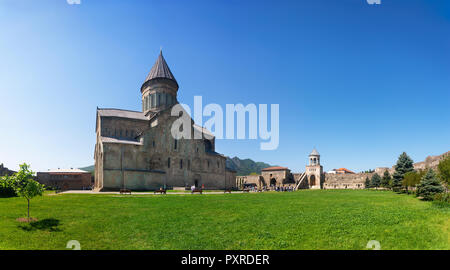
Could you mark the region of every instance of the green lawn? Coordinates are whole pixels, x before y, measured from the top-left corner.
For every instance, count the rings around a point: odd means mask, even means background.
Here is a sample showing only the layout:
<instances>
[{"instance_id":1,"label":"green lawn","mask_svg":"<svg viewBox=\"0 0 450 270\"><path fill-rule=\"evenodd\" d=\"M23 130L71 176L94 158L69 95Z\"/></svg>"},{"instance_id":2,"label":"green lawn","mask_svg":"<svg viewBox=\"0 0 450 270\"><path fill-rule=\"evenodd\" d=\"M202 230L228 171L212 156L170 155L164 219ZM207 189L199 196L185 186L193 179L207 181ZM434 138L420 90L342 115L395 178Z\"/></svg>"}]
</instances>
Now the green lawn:
<instances>
[{"instance_id":1,"label":"green lawn","mask_svg":"<svg viewBox=\"0 0 450 270\"><path fill-rule=\"evenodd\" d=\"M305 190L300 192L200 195L84 195L69 194L46 196L32 200L31 214L41 221L32 224L20 223L15 219L26 215L26 200L21 198L0 198L0 249L64 249L68 240L79 240L82 249L365 249L368 240L378 240L381 244L381 249L450 249L450 208L439 208L428 202L421 201L411 196L397 194L387 191L347 190Z\"/></svg>"}]
</instances>

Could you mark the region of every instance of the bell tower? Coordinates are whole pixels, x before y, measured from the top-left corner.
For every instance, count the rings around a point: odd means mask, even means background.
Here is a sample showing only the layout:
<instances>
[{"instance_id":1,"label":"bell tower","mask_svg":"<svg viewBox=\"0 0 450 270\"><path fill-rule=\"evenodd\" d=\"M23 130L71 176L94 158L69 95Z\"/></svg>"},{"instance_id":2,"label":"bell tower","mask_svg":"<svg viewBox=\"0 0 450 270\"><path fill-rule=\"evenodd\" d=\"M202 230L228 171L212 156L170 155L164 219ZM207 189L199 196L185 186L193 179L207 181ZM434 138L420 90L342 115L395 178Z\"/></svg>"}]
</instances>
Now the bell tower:
<instances>
[{"instance_id":1,"label":"bell tower","mask_svg":"<svg viewBox=\"0 0 450 270\"><path fill-rule=\"evenodd\" d=\"M152 112L157 112L171 107L172 105L177 104L177 92L179 87L177 82L166 62L162 54L162 49L157 59L141 88L142 100L142 109L145 114Z\"/></svg>"},{"instance_id":2,"label":"bell tower","mask_svg":"<svg viewBox=\"0 0 450 270\"><path fill-rule=\"evenodd\" d=\"M309 158L309 162L307 166L306 167L306 175L308 182L309 188L312 189L321 189L323 184L324 179L323 168L320 164L320 155L316 149L314 148L312 152L310 153Z\"/></svg>"}]
</instances>

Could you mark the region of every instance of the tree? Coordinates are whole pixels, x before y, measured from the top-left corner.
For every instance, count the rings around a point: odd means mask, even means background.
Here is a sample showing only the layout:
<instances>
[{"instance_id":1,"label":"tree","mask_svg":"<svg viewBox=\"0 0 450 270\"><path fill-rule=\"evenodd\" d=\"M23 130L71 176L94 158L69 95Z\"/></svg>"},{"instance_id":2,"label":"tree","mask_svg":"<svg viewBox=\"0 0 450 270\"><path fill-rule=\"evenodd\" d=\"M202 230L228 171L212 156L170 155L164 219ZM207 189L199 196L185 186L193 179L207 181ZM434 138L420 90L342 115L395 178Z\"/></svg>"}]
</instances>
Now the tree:
<instances>
[{"instance_id":1,"label":"tree","mask_svg":"<svg viewBox=\"0 0 450 270\"><path fill-rule=\"evenodd\" d=\"M371 187L370 184L370 182L369 177L366 177L365 184L365 188L367 189Z\"/></svg>"},{"instance_id":2,"label":"tree","mask_svg":"<svg viewBox=\"0 0 450 270\"><path fill-rule=\"evenodd\" d=\"M429 169L425 175L422 178L417 188L417 196L419 197L423 197L424 200L432 200L434 196L435 195L444 191L443 187L440 183L438 178L435 173L432 169Z\"/></svg>"},{"instance_id":3,"label":"tree","mask_svg":"<svg viewBox=\"0 0 450 270\"><path fill-rule=\"evenodd\" d=\"M384 175L383 173L383 177L381 181L381 186L386 188L390 187L391 176L390 175L388 171L389 170L385 170Z\"/></svg>"},{"instance_id":4,"label":"tree","mask_svg":"<svg viewBox=\"0 0 450 270\"><path fill-rule=\"evenodd\" d=\"M400 190L402 186L402 181L405 174L414 170L413 164L413 160L404 152L399 156L396 166L395 164L395 171L393 175L392 188L395 191L400 191Z\"/></svg>"},{"instance_id":5,"label":"tree","mask_svg":"<svg viewBox=\"0 0 450 270\"><path fill-rule=\"evenodd\" d=\"M448 154L445 158L440 161L438 165L439 175L439 177L446 187L447 192L448 192L448 188L450 184L450 154Z\"/></svg>"},{"instance_id":6,"label":"tree","mask_svg":"<svg viewBox=\"0 0 450 270\"><path fill-rule=\"evenodd\" d=\"M12 178L8 175L6 175L1 177L0 178L0 197L13 197L17 196L14 186L14 182Z\"/></svg>"},{"instance_id":7,"label":"tree","mask_svg":"<svg viewBox=\"0 0 450 270\"><path fill-rule=\"evenodd\" d=\"M376 172L372 177L370 182L370 186L373 187L377 188L380 187L381 183L381 178Z\"/></svg>"},{"instance_id":8,"label":"tree","mask_svg":"<svg viewBox=\"0 0 450 270\"><path fill-rule=\"evenodd\" d=\"M30 200L37 196L42 196L45 187L33 179L33 172L29 168L30 166L25 163L20 165L20 170L11 177L14 179L14 184L16 192L19 196L24 198L27 200L28 208L27 214L28 218L28 221L30 221Z\"/></svg>"},{"instance_id":9,"label":"tree","mask_svg":"<svg viewBox=\"0 0 450 270\"><path fill-rule=\"evenodd\" d=\"M407 193L409 194L409 187L416 187L420 182L422 178L425 174L425 171L421 171L417 172L416 171L412 171L405 174L402 181L402 186L406 188Z\"/></svg>"}]
</instances>

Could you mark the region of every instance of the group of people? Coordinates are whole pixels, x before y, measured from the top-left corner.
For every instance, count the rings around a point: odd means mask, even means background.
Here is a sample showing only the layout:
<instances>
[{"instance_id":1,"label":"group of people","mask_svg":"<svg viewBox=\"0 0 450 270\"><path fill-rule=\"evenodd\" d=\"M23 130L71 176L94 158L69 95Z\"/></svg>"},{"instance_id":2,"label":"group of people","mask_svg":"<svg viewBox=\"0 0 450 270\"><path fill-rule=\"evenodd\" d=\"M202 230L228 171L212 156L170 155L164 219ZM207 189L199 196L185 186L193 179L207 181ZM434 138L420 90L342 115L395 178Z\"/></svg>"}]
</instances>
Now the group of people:
<instances>
[{"instance_id":1,"label":"group of people","mask_svg":"<svg viewBox=\"0 0 450 270\"><path fill-rule=\"evenodd\" d=\"M278 192L290 192L294 191L294 187L290 185L288 186L276 186L274 190Z\"/></svg>"},{"instance_id":2,"label":"group of people","mask_svg":"<svg viewBox=\"0 0 450 270\"><path fill-rule=\"evenodd\" d=\"M262 187L262 189L260 189L256 186L254 186L250 187L250 191L252 192L256 192L271 191L269 190L280 192L290 192L294 191L294 186L291 185L287 186L277 186L273 185L268 188L267 186Z\"/></svg>"}]
</instances>

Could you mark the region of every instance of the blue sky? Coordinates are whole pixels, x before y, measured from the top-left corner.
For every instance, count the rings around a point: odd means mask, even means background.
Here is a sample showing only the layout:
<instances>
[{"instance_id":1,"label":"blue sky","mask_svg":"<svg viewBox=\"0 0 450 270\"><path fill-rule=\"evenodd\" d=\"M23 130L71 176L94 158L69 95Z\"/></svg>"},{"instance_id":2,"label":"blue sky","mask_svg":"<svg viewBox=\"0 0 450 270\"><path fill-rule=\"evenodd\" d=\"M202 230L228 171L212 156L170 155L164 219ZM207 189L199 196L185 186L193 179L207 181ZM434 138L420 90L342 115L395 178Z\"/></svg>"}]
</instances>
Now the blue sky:
<instances>
[{"instance_id":1,"label":"blue sky","mask_svg":"<svg viewBox=\"0 0 450 270\"><path fill-rule=\"evenodd\" d=\"M236 156L288 167L295 171L303 171L308 155L315 145L322 156L322 162L326 170L342 167L357 171L383 166L391 166L403 150L417 162L428 156L450 151L450 0L382 0L382 5L369 5L363 0L249 1L228 0L224 1L165 1L81 0L81 5L68 5L65 0L0 0L0 161L13 170L25 160L36 171L59 167L79 167L93 164L96 106L140 110L140 87L154 62L162 45L165 57L180 86L178 97L180 102L192 105L194 95L202 95L204 103L280 104L280 145L276 151L259 151L260 140L219 140L215 150L229 156Z\"/></svg>"}]
</instances>

